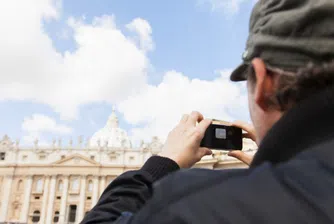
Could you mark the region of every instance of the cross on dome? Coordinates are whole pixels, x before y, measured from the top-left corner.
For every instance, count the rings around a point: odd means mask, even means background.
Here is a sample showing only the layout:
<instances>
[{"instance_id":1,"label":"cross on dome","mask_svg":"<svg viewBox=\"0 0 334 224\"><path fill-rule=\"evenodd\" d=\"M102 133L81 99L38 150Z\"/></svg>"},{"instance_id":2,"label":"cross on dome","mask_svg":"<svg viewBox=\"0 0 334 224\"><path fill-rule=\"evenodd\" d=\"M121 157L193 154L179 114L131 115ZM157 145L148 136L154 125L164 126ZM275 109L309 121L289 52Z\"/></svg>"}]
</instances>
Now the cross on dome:
<instances>
[{"instance_id":1,"label":"cross on dome","mask_svg":"<svg viewBox=\"0 0 334 224\"><path fill-rule=\"evenodd\" d=\"M112 112L108 119L107 123L107 127L112 128L118 128L119 124L119 122L118 118L116 114L116 110L114 106L112 108Z\"/></svg>"}]
</instances>

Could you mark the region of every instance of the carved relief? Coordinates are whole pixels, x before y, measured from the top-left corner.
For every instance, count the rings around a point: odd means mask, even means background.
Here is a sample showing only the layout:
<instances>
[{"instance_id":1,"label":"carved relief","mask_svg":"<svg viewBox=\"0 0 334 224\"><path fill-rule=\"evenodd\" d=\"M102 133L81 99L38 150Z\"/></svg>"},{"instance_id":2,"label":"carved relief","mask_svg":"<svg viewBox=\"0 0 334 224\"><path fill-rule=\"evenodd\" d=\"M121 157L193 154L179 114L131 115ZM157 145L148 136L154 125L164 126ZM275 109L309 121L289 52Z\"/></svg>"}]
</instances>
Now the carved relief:
<instances>
[{"instance_id":1,"label":"carved relief","mask_svg":"<svg viewBox=\"0 0 334 224\"><path fill-rule=\"evenodd\" d=\"M151 143L149 144L149 148L153 151L161 151L161 150L163 146L163 145L159 139L159 138L155 136L154 138L153 136Z\"/></svg>"},{"instance_id":2,"label":"carved relief","mask_svg":"<svg viewBox=\"0 0 334 224\"><path fill-rule=\"evenodd\" d=\"M55 137L52 141L52 148L56 148L56 140Z\"/></svg>"},{"instance_id":3,"label":"carved relief","mask_svg":"<svg viewBox=\"0 0 334 224\"><path fill-rule=\"evenodd\" d=\"M0 151L5 151L13 149L13 143L7 135L6 134L0 142Z\"/></svg>"}]
</instances>

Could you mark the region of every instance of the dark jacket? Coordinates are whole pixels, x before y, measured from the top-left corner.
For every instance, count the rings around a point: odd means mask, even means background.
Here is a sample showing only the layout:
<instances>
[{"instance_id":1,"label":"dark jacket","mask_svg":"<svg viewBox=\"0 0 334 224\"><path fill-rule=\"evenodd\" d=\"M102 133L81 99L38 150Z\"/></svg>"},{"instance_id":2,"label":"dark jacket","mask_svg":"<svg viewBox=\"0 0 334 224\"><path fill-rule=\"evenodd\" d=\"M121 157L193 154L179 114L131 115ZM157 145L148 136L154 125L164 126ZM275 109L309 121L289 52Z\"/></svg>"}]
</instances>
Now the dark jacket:
<instances>
[{"instance_id":1,"label":"dark jacket","mask_svg":"<svg viewBox=\"0 0 334 224\"><path fill-rule=\"evenodd\" d=\"M263 140L250 168L249 169L219 170L192 169L173 172L178 169L178 165L169 159L158 157L152 157L146 162L141 170L128 172L121 175L108 186L97 204L86 216L82 222L83 224L100 223L139 223L143 224L188 223L196 224L219 223L334 223L334 90L328 89L298 104L288 112L276 123Z\"/></svg>"}]
</instances>

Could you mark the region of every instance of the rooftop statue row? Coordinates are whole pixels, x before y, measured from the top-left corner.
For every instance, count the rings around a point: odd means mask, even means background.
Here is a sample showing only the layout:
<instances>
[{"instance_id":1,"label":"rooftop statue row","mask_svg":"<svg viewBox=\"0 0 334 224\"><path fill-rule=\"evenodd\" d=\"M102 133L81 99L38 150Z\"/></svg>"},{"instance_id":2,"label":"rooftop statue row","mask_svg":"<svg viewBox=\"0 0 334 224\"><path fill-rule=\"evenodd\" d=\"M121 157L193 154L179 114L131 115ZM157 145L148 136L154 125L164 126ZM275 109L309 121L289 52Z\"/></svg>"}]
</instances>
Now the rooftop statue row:
<instances>
[{"instance_id":1,"label":"rooftop statue row","mask_svg":"<svg viewBox=\"0 0 334 224\"><path fill-rule=\"evenodd\" d=\"M107 121L105 126L93 134L92 138L87 138L85 142L82 136L79 136L76 145L73 144L73 140L71 138L68 143L65 147L70 149L79 148L95 149L104 148L111 149L115 148L128 149L132 149L132 144L125 130L124 130L119 127L119 121L114 108L113 107L112 112ZM41 148L58 149L62 148L62 139L53 139L51 144L40 143L38 139L35 139L33 143L35 149ZM10 141L9 137L6 134L1 142L0 140L0 148L19 148L19 139L14 143ZM142 141L139 148L145 149L146 148L158 148L163 146L160 141L157 137L153 137L151 143L145 143Z\"/></svg>"},{"instance_id":2,"label":"rooftop statue row","mask_svg":"<svg viewBox=\"0 0 334 224\"><path fill-rule=\"evenodd\" d=\"M102 142L101 139L97 139L94 145L91 138L87 138L85 142L84 141L82 136L79 136L76 145L73 144L73 140L71 138L65 148L85 148L89 149L100 148L117 148L128 149L132 148L132 146L131 142L124 139L116 141L117 144L108 141L108 139ZM10 138L6 135L5 135L0 142L0 150L8 149L13 148L19 148L20 144L20 140L18 139L14 142L12 142ZM45 143L43 144L39 144L39 140L37 139L34 140L34 147L35 149L40 148L48 148L52 149L58 148L62 148L62 139L60 138L58 139L53 139L51 144L47 145ZM151 142L150 143L146 143L143 141L141 141L139 148L158 148L162 147L162 144L158 137L153 137Z\"/></svg>"}]
</instances>

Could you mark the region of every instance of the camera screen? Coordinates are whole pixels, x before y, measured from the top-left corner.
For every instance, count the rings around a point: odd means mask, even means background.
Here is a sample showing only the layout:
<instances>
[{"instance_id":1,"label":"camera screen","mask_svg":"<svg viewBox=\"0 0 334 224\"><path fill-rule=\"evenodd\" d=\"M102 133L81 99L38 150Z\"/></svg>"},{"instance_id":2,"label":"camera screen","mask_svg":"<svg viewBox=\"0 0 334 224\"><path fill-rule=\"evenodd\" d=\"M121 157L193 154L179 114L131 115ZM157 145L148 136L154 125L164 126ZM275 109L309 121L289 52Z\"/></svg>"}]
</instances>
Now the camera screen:
<instances>
[{"instance_id":1,"label":"camera screen","mask_svg":"<svg viewBox=\"0 0 334 224\"><path fill-rule=\"evenodd\" d=\"M218 128L216 128L215 133L215 137L218 139L226 139L226 129Z\"/></svg>"}]
</instances>

